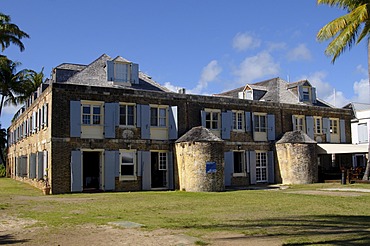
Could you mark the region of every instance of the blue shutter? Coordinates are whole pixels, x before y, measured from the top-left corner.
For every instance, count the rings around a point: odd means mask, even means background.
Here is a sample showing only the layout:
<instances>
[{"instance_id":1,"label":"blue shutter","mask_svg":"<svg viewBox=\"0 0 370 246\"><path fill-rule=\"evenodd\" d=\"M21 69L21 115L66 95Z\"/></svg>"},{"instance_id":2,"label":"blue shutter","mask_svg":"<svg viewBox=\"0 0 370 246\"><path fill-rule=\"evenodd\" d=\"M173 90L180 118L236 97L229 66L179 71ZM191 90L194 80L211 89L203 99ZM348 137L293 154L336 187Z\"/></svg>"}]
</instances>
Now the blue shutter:
<instances>
[{"instance_id":1,"label":"blue shutter","mask_svg":"<svg viewBox=\"0 0 370 246\"><path fill-rule=\"evenodd\" d=\"M177 106L173 106L169 108L169 138L170 140L177 139L178 137L178 115Z\"/></svg>"},{"instance_id":2,"label":"blue shutter","mask_svg":"<svg viewBox=\"0 0 370 246\"><path fill-rule=\"evenodd\" d=\"M114 62L112 61L107 61L107 81L114 81Z\"/></svg>"},{"instance_id":3,"label":"blue shutter","mask_svg":"<svg viewBox=\"0 0 370 246\"><path fill-rule=\"evenodd\" d=\"M81 135L81 105L80 101L70 101L70 136L73 137L80 137ZM33 126L35 129L35 124Z\"/></svg>"},{"instance_id":4,"label":"blue shutter","mask_svg":"<svg viewBox=\"0 0 370 246\"><path fill-rule=\"evenodd\" d=\"M118 161L119 152L117 151L105 151L104 166L104 190L115 190L115 182L116 172L116 168L118 165L119 159Z\"/></svg>"},{"instance_id":5,"label":"blue shutter","mask_svg":"<svg viewBox=\"0 0 370 246\"><path fill-rule=\"evenodd\" d=\"M317 102L316 95L316 88L312 87L311 89L312 103L316 104L315 103Z\"/></svg>"},{"instance_id":6,"label":"blue shutter","mask_svg":"<svg viewBox=\"0 0 370 246\"><path fill-rule=\"evenodd\" d=\"M269 114L267 116L267 120L268 134L267 132L268 136L268 140L273 141L275 140L275 115Z\"/></svg>"},{"instance_id":7,"label":"blue shutter","mask_svg":"<svg viewBox=\"0 0 370 246\"><path fill-rule=\"evenodd\" d=\"M345 124L345 120L341 119L340 122L340 141L341 143L345 143L346 141L346 137Z\"/></svg>"},{"instance_id":8,"label":"blue shutter","mask_svg":"<svg viewBox=\"0 0 370 246\"><path fill-rule=\"evenodd\" d=\"M29 159L29 178L32 179L36 178L36 155L35 153L31 153Z\"/></svg>"},{"instance_id":9,"label":"blue shutter","mask_svg":"<svg viewBox=\"0 0 370 246\"><path fill-rule=\"evenodd\" d=\"M148 151L139 151L139 155L141 155L141 163L138 164L141 165L142 177L142 189L145 190L150 190L151 188L151 153Z\"/></svg>"},{"instance_id":10,"label":"blue shutter","mask_svg":"<svg viewBox=\"0 0 370 246\"><path fill-rule=\"evenodd\" d=\"M136 106L136 125L137 127L141 127L141 106L142 105L138 104Z\"/></svg>"},{"instance_id":11,"label":"blue shutter","mask_svg":"<svg viewBox=\"0 0 370 246\"><path fill-rule=\"evenodd\" d=\"M81 155L81 151L71 151L71 161L70 165L71 171L71 192L80 192L83 190L82 173L82 166Z\"/></svg>"},{"instance_id":12,"label":"blue shutter","mask_svg":"<svg viewBox=\"0 0 370 246\"><path fill-rule=\"evenodd\" d=\"M296 118L293 114L292 117L292 124L293 128L292 129L293 131L297 130L296 125L296 119L295 121Z\"/></svg>"},{"instance_id":13,"label":"blue shutter","mask_svg":"<svg viewBox=\"0 0 370 246\"><path fill-rule=\"evenodd\" d=\"M254 134L255 130L254 128L255 124L254 120L255 121L254 113L251 113L251 120L252 124L251 125L252 134L253 140L255 138Z\"/></svg>"},{"instance_id":14,"label":"blue shutter","mask_svg":"<svg viewBox=\"0 0 370 246\"><path fill-rule=\"evenodd\" d=\"M203 109L201 112L201 127L202 125L205 129L206 127L206 113Z\"/></svg>"},{"instance_id":15,"label":"blue shutter","mask_svg":"<svg viewBox=\"0 0 370 246\"><path fill-rule=\"evenodd\" d=\"M224 178L225 186L231 186L231 181L234 169L233 164L233 152L231 151L224 153Z\"/></svg>"},{"instance_id":16,"label":"blue shutter","mask_svg":"<svg viewBox=\"0 0 370 246\"><path fill-rule=\"evenodd\" d=\"M314 139L314 120L313 116L306 116L306 122L307 134L313 141Z\"/></svg>"},{"instance_id":17,"label":"blue shutter","mask_svg":"<svg viewBox=\"0 0 370 246\"><path fill-rule=\"evenodd\" d=\"M230 136L232 125L232 111L228 111L226 112L222 112L221 117L222 130L221 133L222 139L230 140Z\"/></svg>"},{"instance_id":18,"label":"blue shutter","mask_svg":"<svg viewBox=\"0 0 370 246\"><path fill-rule=\"evenodd\" d=\"M268 159L268 182L271 183L275 183L275 169L274 156L274 152L272 151L268 151L267 155Z\"/></svg>"},{"instance_id":19,"label":"blue shutter","mask_svg":"<svg viewBox=\"0 0 370 246\"><path fill-rule=\"evenodd\" d=\"M327 143L331 142L330 129L330 122L329 118L324 118L322 119L323 125L323 133L327 134L326 135L326 142L329 142Z\"/></svg>"},{"instance_id":20,"label":"blue shutter","mask_svg":"<svg viewBox=\"0 0 370 246\"><path fill-rule=\"evenodd\" d=\"M245 151L245 171L246 173L250 173L250 151Z\"/></svg>"},{"instance_id":21,"label":"blue shutter","mask_svg":"<svg viewBox=\"0 0 370 246\"><path fill-rule=\"evenodd\" d=\"M168 152L168 170L167 168L168 172L168 188L172 190L173 188L174 190L174 165L173 156L173 152Z\"/></svg>"},{"instance_id":22,"label":"blue shutter","mask_svg":"<svg viewBox=\"0 0 370 246\"><path fill-rule=\"evenodd\" d=\"M251 112L245 112L245 131L251 133L252 131L252 125Z\"/></svg>"},{"instance_id":23,"label":"blue shutter","mask_svg":"<svg viewBox=\"0 0 370 246\"><path fill-rule=\"evenodd\" d=\"M250 160L249 158L250 164L250 183L252 184L256 184L256 152L254 151L250 151L249 154Z\"/></svg>"},{"instance_id":24,"label":"blue shutter","mask_svg":"<svg viewBox=\"0 0 370 246\"><path fill-rule=\"evenodd\" d=\"M36 174L36 178L39 179L43 178L43 152L37 152L37 163Z\"/></svg>"},{"instance_id":25,"label":"blue shutter","mask_svg":"<svg viewBox=\"0 0 370 246\"><path fill-rule=\"evenodd\" d=\"M298 86L298 97L300 102L304 101L303 100L303 87L302 86Z\"/></svg>"},{"instance_id":26,"label":"blue shutter","mask_svg":"<svg viewBox=\"0 0 370 246\"><path fill-rule=\"evenodd\" d=\"M104 128L105 138L115 138L115 129L118 124L118 116L119 104L117 103L105 103L104 122Z\"/></svg>"},{"instance_id":27,"label":"blue shutter","mask_svg":"<svg viewBox=\"0 0 370 246\"><path fill-rule=\"evenodd\" d=\"M141 105L141 139L150 139L150 106L148 105Z\"/></svg>"},{"instance_id":28,"label":"blue shutter","mask_svg":"<svg viewBox=\"0 0 370 246\"><path fill-rule=\"evenodd\" d=\"M139 84L139 71L138 64L132 63L131 68L131 83L134 84Z\"/></svg>"}]
</instances>

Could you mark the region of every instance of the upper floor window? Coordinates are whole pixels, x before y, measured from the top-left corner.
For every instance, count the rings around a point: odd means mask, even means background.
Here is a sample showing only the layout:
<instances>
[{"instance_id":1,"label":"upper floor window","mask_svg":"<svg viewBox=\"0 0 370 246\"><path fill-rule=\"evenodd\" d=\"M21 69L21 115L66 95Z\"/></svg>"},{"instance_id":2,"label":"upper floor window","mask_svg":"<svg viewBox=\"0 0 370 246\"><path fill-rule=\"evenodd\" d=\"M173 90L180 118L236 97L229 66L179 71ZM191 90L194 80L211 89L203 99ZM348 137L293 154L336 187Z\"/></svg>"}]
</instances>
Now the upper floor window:
<instances>
[{"instance_id":1,"label":"upper floor window","mask_svg":"<svg viewBox=\"0 0 370 246\"><path fill-rule=\"evenodd\" d=\"M322 118L320 117L314 117L314 133L317 134L321 134L322 132Z\"/></svg>"},{"instance_id":2,"label":"upper floor window","mask_svg":"<svg viewBox=\"0 0 370 246\"><path fill-rule=\"evenodd\" d=\"M129 126L134 126L135 124L135 107L134 105L126 104L124 105L120 105L120 125Z\"/></svg>"},{"instance_id":3,"label":"upper floor window","mask_svg":"<svg viewBox=\"0 0 370 246\"><path fill-rule=\"evenodd\" d=\"M159 107L151 107L150 110L150 125L156 127L166 127L167 125L167 107L163 107L157 106Z\"/></svg>"},{"instance_id":4,"label":"upper floor window","mask_svg":"<svg viewBox=\"0 0 370 246\"><path fill-rule=\"evenodd\" d=\"M245 99L249 100L253 100L253 91L251 88L250 90L246 90L245 93Z\"/></svg>"},{"instance_id":5,"label":"upper floor window","mask_svg":"<svg viewBox=\"0 0 370 246\"><path fill-rule=\"evenodd\" d=\"M100 125L101 121L101 106L99 105L93 105L85 104L83 105L82 106L82 124L87 125Z\"/></svg>"},{"instance_id":6,"label":"upper floor window","mask_svg":"<svg viewBox=\"0 0 370 246\"><path fill-rule=\"evenodd\" d=\"M254 131L257 132L267 132L267 115L264 113L254 113Z\"/></svg>"},{"instance_id":7,"label":"upper floor window","mask_svg":"<svg viewBox=\"0 0 370 246\"><path fill-rule=\"evenodd\" d=\"M217 130L220 129L220 113L217 109L217 111L206 111L205 114L206 128L213 130Z\"/></svg>"},{"instance_id":8,"label":"upper floor window","mask_svg":"<svg viewBox=\"0 0 370 246\"><path fill-rule=\"evenodd\" d=\"M243 130L244 128L244 112L242 111L234 111L232 112L233 124L233 129L236 130Z\"/></svg>"},{"instance_id":9,"label":"upper floor window","mask_svg":"<svg viewBox=\"0 0 370 246\"><path fill-rule=\"evenodd\" d=\"M293 130L296 131L301 131L305 132L305 116L303 115L294 115L293 118Z\"/></svg>"},{"instance_id":10,"label":"upper floor window","mask_svg":"<svg viewBox=\"0 0 370 246\"><path fill-rule=\"evenodd\" d=\"M331 118L330 119L330 133L335 135L339 134L338 128L339 124L339 119Z\"/></svg>"},{"instance_id":11,"label":"upper floor window","mask_svg":"<svg viewBox=\"0 0 370 246\"><path fill-rule=\"evenodd\" d=\"M310 97L311 99L310 95L311 89L310 87L305 87L301 88L303 89L302 91L303 101L310 101Z\"/></svg>"}]
</instances>

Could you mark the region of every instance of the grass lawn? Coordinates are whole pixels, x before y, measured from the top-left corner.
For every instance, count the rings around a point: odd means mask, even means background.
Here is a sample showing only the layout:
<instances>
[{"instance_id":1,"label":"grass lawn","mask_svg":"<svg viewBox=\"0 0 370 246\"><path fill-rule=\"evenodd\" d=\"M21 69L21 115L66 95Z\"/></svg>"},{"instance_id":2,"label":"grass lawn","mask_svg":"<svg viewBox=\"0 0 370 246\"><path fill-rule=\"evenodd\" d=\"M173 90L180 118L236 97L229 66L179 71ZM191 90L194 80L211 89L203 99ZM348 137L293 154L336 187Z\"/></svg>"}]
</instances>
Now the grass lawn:
<instances>
[{"instance_id":1,"label":"grass lawn","mask_svg":"<svg viewBox=\"0 0 370 246\"><path fill-rule=\"evenodd\" d=\"M46 226L51 230L59 230L65 227L70 227L87 224L105 225L109 222L122 221L129 221L144 224L146 229L151 230L161 228L186 231L186 234L201 238L207 235L226 232L239 233L249 237L262 236L281 238L285 245L305 245L309 244L332 245L370 245L370 193L323 191L320 189L337 187L346 188L370 188L369 184L341 186L337 184L321 184L292 186L284 190L275 189L271 190L249 190L214 193L190 193L177 191L159 192L132 192L112 193L72 194L45 196L38 190L26 184L5 178L0 178L0 217L5 215L36 220L38 221L34 226ZM310 193L306 191L315 191L318 193Z\"/></svg>"}]
</instances>

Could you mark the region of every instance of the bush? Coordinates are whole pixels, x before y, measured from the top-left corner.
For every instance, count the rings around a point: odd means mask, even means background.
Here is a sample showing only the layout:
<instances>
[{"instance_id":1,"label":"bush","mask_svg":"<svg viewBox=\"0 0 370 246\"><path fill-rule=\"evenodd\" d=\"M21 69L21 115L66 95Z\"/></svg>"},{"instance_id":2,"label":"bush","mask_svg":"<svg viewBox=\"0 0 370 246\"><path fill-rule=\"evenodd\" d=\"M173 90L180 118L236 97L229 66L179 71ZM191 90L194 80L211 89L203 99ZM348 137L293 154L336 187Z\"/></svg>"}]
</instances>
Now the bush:
<instances>
[{"instance_id":1,"label":"bush","mask_svg":"<svg viewBox=\"0 0 370 246\"><path fill-rule=\"evenodd\" d=\"M0 164L0 177L5 177L6 175L6 170L4 165L2 164Z\"/></svg>"}]
</instances>

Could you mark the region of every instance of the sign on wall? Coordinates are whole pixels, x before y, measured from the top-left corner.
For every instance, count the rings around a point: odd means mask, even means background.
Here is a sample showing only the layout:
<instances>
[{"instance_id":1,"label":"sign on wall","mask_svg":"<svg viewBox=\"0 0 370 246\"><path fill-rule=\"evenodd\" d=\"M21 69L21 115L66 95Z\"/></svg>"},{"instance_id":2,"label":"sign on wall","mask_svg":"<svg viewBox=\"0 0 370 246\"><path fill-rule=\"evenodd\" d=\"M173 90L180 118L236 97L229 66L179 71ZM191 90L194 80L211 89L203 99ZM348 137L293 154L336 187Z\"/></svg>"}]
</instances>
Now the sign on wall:
<instances>
[{"instance_id":1,"label":"sign on wall","mask_svg":"<svg viewBox=\"0 0 370 246\"><path fill-rule=\"evenodd\" d=\"M216 173L217 169L216 168L216 162L206 162L206 171L207 175L209 173Z\"/></svg>"}]
</instances>

